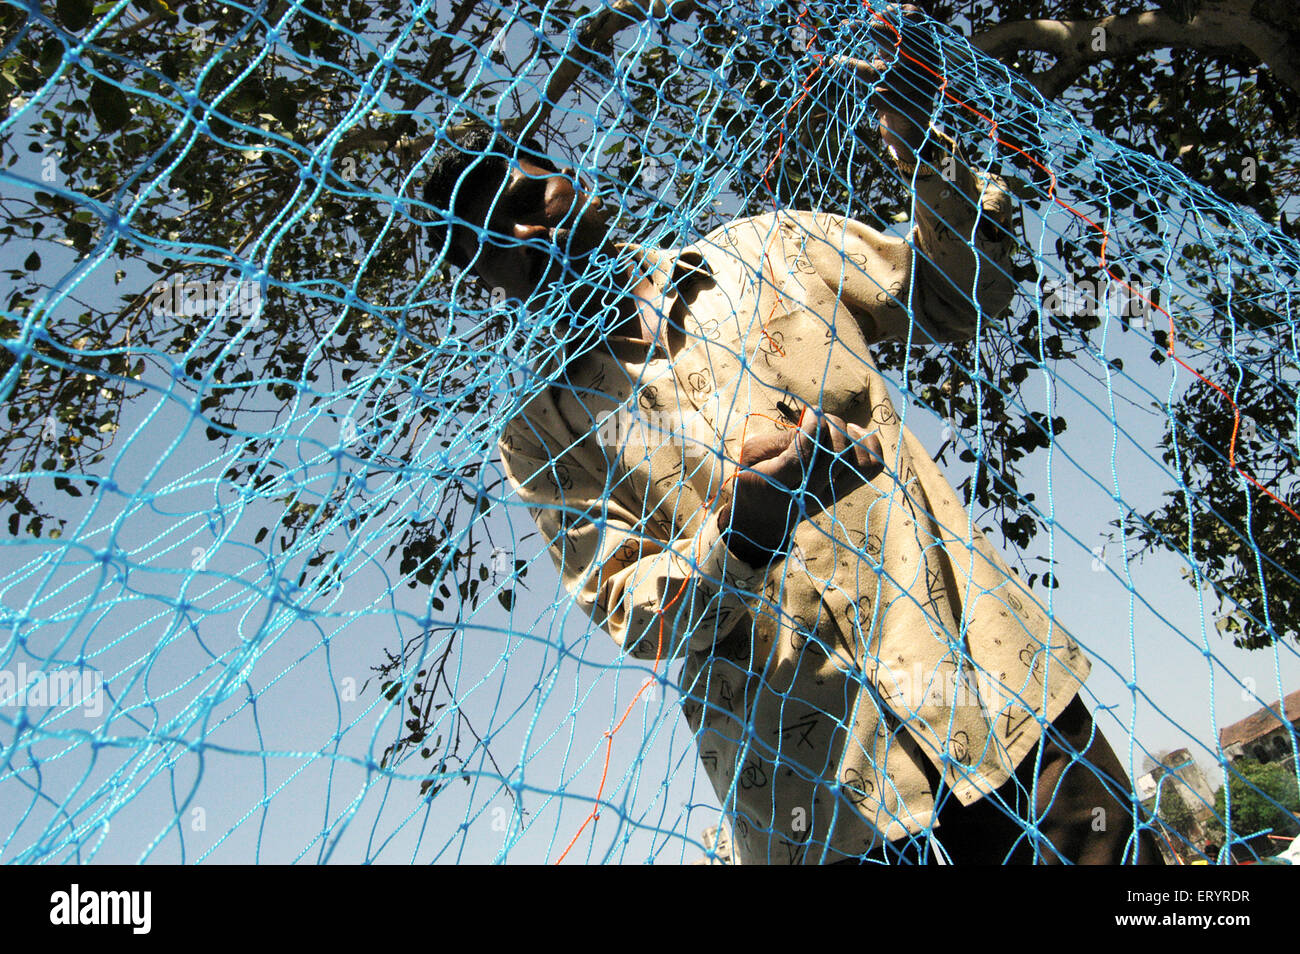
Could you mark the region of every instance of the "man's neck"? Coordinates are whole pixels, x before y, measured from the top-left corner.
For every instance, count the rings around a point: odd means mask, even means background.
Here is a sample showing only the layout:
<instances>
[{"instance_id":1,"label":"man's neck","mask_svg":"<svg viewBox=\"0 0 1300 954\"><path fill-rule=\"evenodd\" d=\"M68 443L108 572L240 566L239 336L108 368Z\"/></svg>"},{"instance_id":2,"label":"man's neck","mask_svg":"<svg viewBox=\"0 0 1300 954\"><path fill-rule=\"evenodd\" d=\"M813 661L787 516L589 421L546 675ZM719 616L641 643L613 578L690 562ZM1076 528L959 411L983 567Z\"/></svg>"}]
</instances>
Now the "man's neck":
<instances>
[{"instance_id":1,"label":"man's neck","mask_svg":"<svg viewBox=\"0 0 1300 954\"><path fill-rule=\"evenodd\" d=\"M654 342L661 331L661 314L650 305L656 288L649 278L640 277L626 269L621 272L609 291L593 294L589 289L579 288L570 299L574 311L593 321L599 318L599 314L612 306L617 312L616 324L609 330L610 335Z\"/></svg>"},{"instance_id":2,"label":"man's neck","mask_svg":"<svg viewBox=\"0 0 1300 954\"><path fill-rule=\"evenodd\" d=\"M609 274L609 283L601 283L602 288L580 282L572 291L568 302L571 314L583 316L588 326L600 324L603 318L607 329L606 339L618 337L641 341L660 348L665 355L670 354L669 339L680 339L685 334L659 306L661 294L651 277L644 274L641 260L628 261L625 247L610 242L604 249L609 260L626 263ZM608 314L611 310L614 314L612 323ZM566 354L571 355L570 347L566 347Z\"/></svg>"}]
</instances>

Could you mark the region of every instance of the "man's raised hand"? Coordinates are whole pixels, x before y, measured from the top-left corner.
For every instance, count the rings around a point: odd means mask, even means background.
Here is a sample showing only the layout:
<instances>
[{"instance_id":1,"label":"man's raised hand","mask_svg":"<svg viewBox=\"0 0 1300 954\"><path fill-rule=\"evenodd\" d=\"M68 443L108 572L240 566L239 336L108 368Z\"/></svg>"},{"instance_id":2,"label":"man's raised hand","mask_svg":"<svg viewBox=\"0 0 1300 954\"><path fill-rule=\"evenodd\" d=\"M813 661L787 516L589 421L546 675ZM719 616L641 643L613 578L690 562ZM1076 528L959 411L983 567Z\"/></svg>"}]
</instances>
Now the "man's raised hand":
<instances>
[{"instance_id":1,"label":"man's raised hand","mask_svg":"<svg viewBox=\"0 0 1300 954\"><path fill-rule=\"evenodd\" d=\"M937 45L927 31L917 23L919 11L915 5L905 4L901 8L891 3L883 12L876 13L870 22L869 32L880 53L870 63L846 56L834 56L834 61L852 69L862 78L874 84L869 102L878 112L882 137L898 158L909 165L915 163L915 153L922 145L942 80L941 59Z\"/></svg>"}]
</instances>

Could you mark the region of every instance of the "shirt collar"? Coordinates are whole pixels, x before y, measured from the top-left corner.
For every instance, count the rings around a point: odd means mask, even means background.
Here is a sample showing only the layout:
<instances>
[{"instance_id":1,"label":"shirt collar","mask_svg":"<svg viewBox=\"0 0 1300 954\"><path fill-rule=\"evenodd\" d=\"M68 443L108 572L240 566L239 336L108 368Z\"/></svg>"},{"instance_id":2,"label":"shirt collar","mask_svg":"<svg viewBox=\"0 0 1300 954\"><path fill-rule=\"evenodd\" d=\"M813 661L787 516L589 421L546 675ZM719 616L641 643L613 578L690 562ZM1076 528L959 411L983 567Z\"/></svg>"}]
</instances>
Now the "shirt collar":
<instances>
[{"instance_id":1,"label":"shirt collar","mask_svg":"<svg viewBox=\"0 0 1300 954\"><path fill-rule=\"evenodd\" d=\"M629 261L642 277L649 278L657 289L666 295L679 295L690 282L711 276L712 272L700 251L692 246L681 248L657 248L630 243L617 243L618 261Z\"/></svg>"},{"instance_id":2,"label":"shirt collar","mask_svg":"<svg viewBox=\"0 0 1300 954\"><path fill-rule=\"evenodd\" d=\"M649 278L656 291L650 299L652 305L668 315L677 307L682 292L694 281L712 278L712 272L702 253L693 246L678 248L659 248L628 242L615 244L615 268L631 267L638 278ZM609 335L605 345L618 359L632 363L644 363L656 356L671 357L660 344L623 336ZM548 359L537 369L549 377L559 369L554 359ZM569 363L568 356L557 359L560 365Z\"/></svg>"}]
</instances>

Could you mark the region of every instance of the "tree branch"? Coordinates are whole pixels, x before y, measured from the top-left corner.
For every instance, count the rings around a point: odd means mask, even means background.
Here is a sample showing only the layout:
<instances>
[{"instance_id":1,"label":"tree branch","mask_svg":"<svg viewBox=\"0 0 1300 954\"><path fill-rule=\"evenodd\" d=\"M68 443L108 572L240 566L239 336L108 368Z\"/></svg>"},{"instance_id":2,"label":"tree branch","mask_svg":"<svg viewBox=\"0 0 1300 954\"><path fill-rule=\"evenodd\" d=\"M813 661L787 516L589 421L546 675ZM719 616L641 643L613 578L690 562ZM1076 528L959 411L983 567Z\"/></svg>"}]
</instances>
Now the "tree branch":
<instances>
[{"instance_id":1,"label":"tree branch","mask_svg":"<svg viewBox=\"0 0 1300 954\"><path fill-rule=\"evenodd\" d=\"M618 33L650 16L683 19L695 11L697 0L681 0L669 6L662 0L618 0L590 21L578 37L575 50L564 55L563 60L552 73L545 91L531 112L519 116L504 125L513 137L521 141L534 133L546 122L558 101L576 84L582 73L598 57L611 47L613 39ZM394 146L419 152L428 148L438 137L434 132L407 139L396 129L385 132L360 130L345 138L335 150L336 155L370 144Z\"/></svg>"},{"instance_id":2,"label":"tree branch","mask_svg":"<svg viewBox=\"0 0 1300 954\"><path fill-rule=\"evenodd\" d=\"M575 51L564 55L562 63L553 71L545 91L531 113L515 120L509 125L520 140L534 133L547 119L554 107L593 60L609 49L616 34L648 17L662 18L666 15L676 19L683 19L696 9L696 0L680 0L669 8L664 0L618 0L589 22L578 38Z\"/></svg>"},{"instance_id":3,"label":"tree branch","mask_svg":"<svg viewBox=\"0 0 1300 954\"><path fill-rule=\"evenodd\" d=\"M1140 52L1160 48L1184 48L1229 54L1247 54L1259 60L1278 80L1300 95L1300 21L1295 0L1205 0L1187 21L1163 10L1108 16L1090 20L1030 20L999 24L972 37L972 46L997 57L1032 50L1055 55L1058 61L1050 68L1028 78L1045 97L1057 97L1093 63L1130 57Z\"/></svg>"},{"instance_id":4,"label":"tree branch","mask_svg":"<svg viewBox=\"0 0 1300 954\"><path fill-rule=\"evenodd\" d=\"M450 62L454 51L450 40L459 34L478 5L478 0L462 0L439 38L430 49L419 79L410 89L404 99L400 110L401 116L385 130L359 129L343 137L335 148L334 155L341 158L365 146L393 147L414 127L414 121L411 115L427 96L426 90L431 79Z\"/></svg>"}]
</instances>

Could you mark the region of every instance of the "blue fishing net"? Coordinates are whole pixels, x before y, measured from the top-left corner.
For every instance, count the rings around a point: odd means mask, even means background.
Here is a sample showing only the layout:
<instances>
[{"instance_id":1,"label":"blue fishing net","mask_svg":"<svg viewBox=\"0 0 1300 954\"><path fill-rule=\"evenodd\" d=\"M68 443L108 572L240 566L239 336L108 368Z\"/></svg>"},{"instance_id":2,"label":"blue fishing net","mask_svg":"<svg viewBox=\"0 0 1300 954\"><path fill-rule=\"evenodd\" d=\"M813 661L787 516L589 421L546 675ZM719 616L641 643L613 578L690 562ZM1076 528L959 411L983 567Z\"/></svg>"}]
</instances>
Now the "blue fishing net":
<instances>
[{"instance_id":1,"label":"blue fishing net","mask_svg":"<svg viewBox=\"0 0 1300 954\"><path fill-rule=\"evenodd\" d=\"M574 167L617 216L619 239L651 248L685 247L740 219L788 210L840 214L901 238L919 214L917 181L884 152L862 79L843 58L901 63L869 4L825 4L798 17L777 3L630 4L574 11L547 4L420 5L380 16L299 1L251 6L15 5L2 60L38 47L39 75L8 100L4 193L66 223L64 249L25 264L40 280L5 301L3 387L12 437L6 462L0 593L0 857L13 861L690 861L727 856L728 829L776 827L737 808L752 741L742 739L719 792L680 709L695 698L678 662L622 652L561 582L550 546L500 460L502 429L555 383L537 371L600 346L601 329L570 319L562 293L514 300L451 265L429 226L450 221L421 197L432 159L475 124L497 131L494 152L509 161L547 156ZM943 88L930 118L980 177L1001 177L1014 200L1014 252L999 267L1015 298L961 341L881 341L878 371L902 420L937 462L979 528L1093 662L1083 696L1134 785L1118 795L1132 823L1185 857L1288 833L1233 814L1237 796L1284 807L1296 781L1294 720L1231 725L1286 696L1298 672L1290 603L1297 373L1294 240L1163 163L1101 136L946 26L920 18ZM101 131L72 156L21 147L65 136L72 122ZM790 750L766 757L836 784L835 767ZM1243 758L1279 765L1280 789L1233 768ZM217 204L244 233L192 230ZM93 190L75 173L98 162L123 171ZM308 88L349 108L325 121L313 112ZM605 274L568 274L560 285L615 283L613 261ZM822 860L829 834L813 830L801 858ZM749 593L779 615L780 593Z\"/></svg>"}]
</instances>

